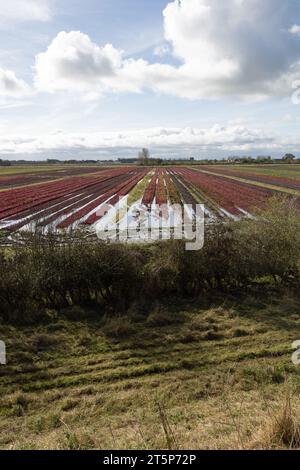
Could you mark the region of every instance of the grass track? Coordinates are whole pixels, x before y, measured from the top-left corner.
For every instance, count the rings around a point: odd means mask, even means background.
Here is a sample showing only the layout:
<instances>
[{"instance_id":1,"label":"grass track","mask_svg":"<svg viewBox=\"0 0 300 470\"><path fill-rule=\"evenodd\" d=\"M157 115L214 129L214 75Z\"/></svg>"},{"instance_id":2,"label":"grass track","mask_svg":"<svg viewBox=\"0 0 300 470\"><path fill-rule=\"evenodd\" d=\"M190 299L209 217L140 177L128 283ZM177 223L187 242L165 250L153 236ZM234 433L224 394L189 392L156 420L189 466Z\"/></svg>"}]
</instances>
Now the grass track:
<instances>
[{"instance_id":1,"label":"grass track","mask_svg":"<svg viewBox=\"0 0 300 470\"><path fill-rule=\"evenodd\" d=\"M0 327L0 337L7 342L8 364L1 367L1 412L0 447L19 449L52 448L79 449L84 448L121 449L144 448L167 448L166 437L163 433L158 408L162 408L173 430L177 448L236 448L250 445L271 409L278 409L286 391L287 383L291 382L299 397L300 387L299 371L291 362L291 344L300 334L300 300L288 296L262 300L252 296L242 301L216 299L213 305L205 305L201 302L185 305L176 301L153 312L147 320L135 313L131 319L69 321L63 315L39 327ZM239 429L235 425L237 418L240 422Z\"/></svg>"}]
</instances>

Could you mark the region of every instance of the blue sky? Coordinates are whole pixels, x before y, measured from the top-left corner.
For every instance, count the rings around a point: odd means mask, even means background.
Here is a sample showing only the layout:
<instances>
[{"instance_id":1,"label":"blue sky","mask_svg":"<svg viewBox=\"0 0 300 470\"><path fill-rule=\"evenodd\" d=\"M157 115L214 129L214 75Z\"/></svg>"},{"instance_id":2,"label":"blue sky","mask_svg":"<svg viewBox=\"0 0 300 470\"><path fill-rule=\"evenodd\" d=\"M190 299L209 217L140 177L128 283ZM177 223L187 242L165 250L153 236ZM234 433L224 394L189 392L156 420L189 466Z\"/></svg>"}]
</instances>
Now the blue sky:
<instances>
[{"instance_id":1,"label":"blue sky","mask_svg":"<svg viewBox=\"0 0 300 470\"><path fill-rule=\"evenodd\" d=\"M113 158L136 155L140 147L148 146L154 156L219 157L230 155L267 154L278 155L292 151L298 155L300 108L297 90L300 86L300 0L228 0L224 3L217 0L29 0L0 0L0 154L8 158Z\"/></svg>"}]
</instances>

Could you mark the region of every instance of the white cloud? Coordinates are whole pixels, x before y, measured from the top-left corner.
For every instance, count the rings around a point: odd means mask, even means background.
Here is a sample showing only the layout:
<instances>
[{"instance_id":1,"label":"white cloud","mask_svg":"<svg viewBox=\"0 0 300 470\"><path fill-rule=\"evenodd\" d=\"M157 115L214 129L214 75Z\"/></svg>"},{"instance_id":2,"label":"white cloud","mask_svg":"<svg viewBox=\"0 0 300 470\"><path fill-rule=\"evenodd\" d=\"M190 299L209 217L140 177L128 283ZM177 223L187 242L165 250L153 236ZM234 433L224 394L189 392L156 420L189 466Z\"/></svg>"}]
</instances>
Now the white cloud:
<instances>
[{"instance_id":1,"label":"white cloud","mask_svg":"<svg viewBox=\"0 0 300 470\"><path fill-rule=\"evenodd\" d=\"M289 31L291 34L300 35L300 26L295 24L289 29Z\"/></svg>"},{"instance_id":2,"label":"white cloud","mask_svg":"<svg viewBox=\"0 0 300 470\"><path fill-rule=\"evenodd\" d=\"M155 56L162 57L169 54L171 50L170 51L170 46L168 44L164 43L159 45L154 48L153 53Z\"/></svg>"},{"instance_id":3,"label":"white cloud","mask_svg":"<svg viewBox=\"0 0 300 470\"><path fill-rule=\"evenodd\" d=\"M91 41L88 36L78 31L73 31L69 33L60 32L52 42L46 52L37 55L35 67L36 73L36 84L38 88L47 91L73 90L78 91L93 92L106 87L106 83L112 79L121 65L121 53L109 44L101 48Z\"/></svg>"},{"instance_id":4,"label":"white cloud","mask_svg":"<svg viewBox=\"0 0 300 470\"><path fill-rule=\"evenodd\" d=\"M210 128L154 128L138 130L113 132L75 133L67 133L60 131L41 136L13 135L0 137L0 150L1 154L22 155L29 155L36 154L47 155L55 153L62 158L68 156L83 158L87 153L98 159L102 155L114 157L122 155L136 155L138 149L145 146L150 148L153 155L176 155L187 156L193 153L200 155L204 152L207 157L226 152L250 152L254 150L269 151L286 151L292 148L294 152L300 143L300 139L279 139L275 136L260 130L248 128L244 126L225 126L215 125Z\"/></svg>"},{"instance_id":5,"label":"white cloud","mask_svg":"<svg viewBox=\"0 0 300 470\"><path fill-rule=\"evenodd\" d=\"M157 77L164 73L168 76L173 72L173 67L157 64L150 65L142 59L136 60L123 58L122 51L116 49L110 44L101 47L91 41L90 37L76 30L71 32L60 32L51 43L46 52L37 55L35 66L35 85L39 90L50 92L60 91L83 92L87 99L95 99L105 92L140 92L145 88L154 88Z\"/></svg>"},{"instance_id":6,"label":"white cloud","mask_svg":"<svg viewBox=\"0 0 300 470\"><path fill-rule=\"evenodd\" d=\"M299 1L281 0L227 0L223 2L217 0L176 0L167 6L164 11L165 31L166 39L172 43L175 55L183 61L182 72L191 78L191 83L196 86L199 95L222 95L226 94L255 95L284 94L289 93L288 86L290 75L295 74L295 66L298 70L300 55L300 40L286 32L300 14Z\"/></svg>"},{"instance_id":7,"label":"white cloud","mask_svg":"<svg viewBox=\"0 0 300 470\"><path fill-rule=\"evenodd\" d=\"M17 78L14 72L9 70L5 70L0 68L0 97L7 98L22 98L28 96L30 93L30 89L28 85L21 79Z\"/></svg>"},{"instance_id":8,"label":"white cloud","mask_svg":"<svg viewBox=\"0 0 300 470\"><path fill-rule=\"evenodd\" d=\"M78 91L84 93L87 99L95 99L105 92L140 92L145 84L145 75L148 69L148 64L143 60L123 60L122 51L116 49L110 44L101 47L91 41L90 37L76 30L71 32L60 32L51 43L46 52L37 55L35 66L35 85L39 90L51 92L60 91Z\"/></svg>"},{"instance_id":9,"label":"white cloud","mask_svg":"<svg viewBox=\"0 0 300 470\"><path fill-rule=\"evenodd\" d=\"M94 98L105 92L140 92L147 89L192 99L233 95L258 99L271 95L286 95L290 93L292 83L300 71L300 40L296 33L297 25L292 26L300 13L299 1L280 0L230 0L223 2L216 0L175 0L168 4L163 13L166 45L153 51L159 55L165 54L167 46L182 65L176 66L160 63L149 64L146 60L124 59L121 52L109 44L102 47L92 42L88 36L78 32L61 32L53 41L46 52L39 54L36 59L36 84L41 90L50 91L66 90L83 92Z\"/></svg>"},{"instance_id":10,"label":"white cloud","mask_svg":"<svg viewBox=\"0 0 300 470\"><path fill-rule=\"evenodd\" d=\"M49 4L49 0L0 0L0 20L6 22L6 21L11 22L38 21L42 21L42 22L50 20L51 16L51 12Z\"/></svg>"}]
</instances>

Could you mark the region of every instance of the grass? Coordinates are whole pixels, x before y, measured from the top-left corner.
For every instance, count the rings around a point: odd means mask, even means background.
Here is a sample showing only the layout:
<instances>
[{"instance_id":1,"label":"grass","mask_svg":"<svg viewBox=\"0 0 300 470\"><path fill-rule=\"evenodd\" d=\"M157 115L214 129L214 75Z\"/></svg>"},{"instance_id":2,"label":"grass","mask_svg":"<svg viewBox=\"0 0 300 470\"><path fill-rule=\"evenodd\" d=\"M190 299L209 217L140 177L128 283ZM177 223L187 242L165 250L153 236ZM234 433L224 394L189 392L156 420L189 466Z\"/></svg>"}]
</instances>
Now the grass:
<instances>
[{"instance_id":1,"label":"grass","mask_svg":"<svg viewBox=\"0 0 300 470\"><path fill-rule=\"evenodd\" d=\"M140 199L143 197L145 191L151 180L152 175L153 177L153 172L151 171L141 180L129 194L127 204L129 207L134 204Z\"/></svg>"},{"instance_id":2,"label":"grass","mask_svg":"<svg viewBox=\"0 0 300 470\"><path fill-rule=\"evenodd\" d=\"M131 191L128 195L126 206L121 208L117 213L116 216L112 222L113 223L118 223L122 221L122 220L126 215L128 211L128 208L135 204L142 198L145 191L151 179L152 173L153 172L149 172Z\"/></svg>"},{"instance_id":3,"label":"grass","mask_svg":"<svg viewBox=\"0 0 300 470\"><path fill-rule=\"evenodd\" d=\"M265 294L263 298L252 295L238 301L233 298L197 301L187 304L176 300L157 306L146 316L133 309L129 318L117 317L108 320L101 316L73 319L62 314L40 326L15 327L0 325L0 339L7 341L8 366L0 366L1 384L1 415L0 445L1 449L194 449L286 448L299 446L299 369L291 363L291 343L300 336L300 300L291 296L269 296Z\"/></svg>"}]
</instances>

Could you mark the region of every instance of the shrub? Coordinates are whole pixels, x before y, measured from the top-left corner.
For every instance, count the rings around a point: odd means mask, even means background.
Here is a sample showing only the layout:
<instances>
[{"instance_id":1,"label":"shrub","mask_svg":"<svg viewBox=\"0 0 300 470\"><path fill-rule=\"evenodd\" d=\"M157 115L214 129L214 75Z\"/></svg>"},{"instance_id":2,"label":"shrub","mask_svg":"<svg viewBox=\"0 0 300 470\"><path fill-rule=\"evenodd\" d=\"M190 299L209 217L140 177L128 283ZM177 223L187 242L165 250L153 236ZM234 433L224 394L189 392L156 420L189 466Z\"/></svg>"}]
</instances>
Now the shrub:
<instances>
[{"instance_id":1,"label":"shrub","mask_svg":"<svg viewBox=\"0 0 300 470\"><path fill-rule=\"evenodd\" d=\"M287 280L291 277L298 280L299 272L300 248L300 220L299 213L294 200L286 198L280 198L276 197L269 200L266 207L262 210L256 210L256 220L244 220L237 224L233 233L234 239L235 256L234 257L236 277L243 281L246 279L253 279L256 277L271 276L275 279Z\"/></svg>"},{"instance_id":2,"label":"shrub","mask_svg":"<svg viewBox=\"0 0 300 470\"><path fill-rule=\"evenodd\" d=\"M60 311L70 318L81 320L92 312L98 315L117 312L121 315L127 314L132 304L151 305L167 296L178 297L193 297L205 292L226 291L247 286L262 279L291 284L293 288L299 285L300 261L300 220L297 203L290 198L272 198L263 210L258 210L254 220L246 219L239 222L218 224L207 226L204 248L198 252L185 251L185 241L167 241L153 244L149 247L116 244L90 243L76 234L67 235L58 241L52 233L42 237L39 233L29 236L26 247L17 247L10 250L0 249L0 317L1 321L17 323L58 318Z\"/></svg>"}]
</instances>

